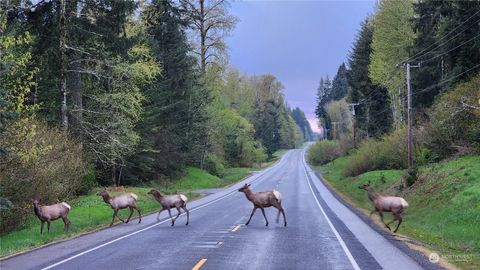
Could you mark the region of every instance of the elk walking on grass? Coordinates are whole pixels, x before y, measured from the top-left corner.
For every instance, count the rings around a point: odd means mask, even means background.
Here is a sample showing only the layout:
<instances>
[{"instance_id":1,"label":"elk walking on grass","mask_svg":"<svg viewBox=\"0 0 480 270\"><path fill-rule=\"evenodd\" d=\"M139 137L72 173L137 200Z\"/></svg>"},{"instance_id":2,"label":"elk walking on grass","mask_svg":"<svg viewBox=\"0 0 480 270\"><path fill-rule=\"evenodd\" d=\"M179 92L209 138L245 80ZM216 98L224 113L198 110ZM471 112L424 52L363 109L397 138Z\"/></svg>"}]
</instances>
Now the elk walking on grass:
<instances>
[{"instance_id":1,"label":"elk walking on grass","mask_svg":"<svg viewBox=\"0 0 480 270\"><path fill-rule=\"evenodd\" d=\"M185 225L189 225L189 211L186 206L188 199L185 195L181 194L169 195L162 195L158 190L152 189L147 193L152 195L160 204L163 207L159 211L157 216L157 220L160 220L160 214L163 210L167 210L169 214L171 221L171 226L174 226L174 223L181 213L181 209L185 210L187 217L187 221ZM176 208L178 212L176 217L172 218L171 212L170 208Z\"/></svg>"},{"instance_id":2,"label":"elk walking on grass","mask_svg":"<svg viewBox=\"0 0 480 270\"><path fill-rule=\"evenodd\" d=\"M266 222L266 226L268 226L268 220L265 214L264 208L273 206L278 209L276 221L277 223L279 222L280 212L283 216L284 222L284 226L287 226L287 223L284 210L281 204L281 196L280 192L276 191L276 190L264 192L252 192L250 189L250 184L246 184L237 191L244 192L248 200L252 202L254 207L251 214L249 219L245 225L248 225L258 207L260 208L264 217Z\"/></svg>"},{"instance_id":3,"label":"elk walking on grass","mask_svg":"<svg viewBox=\"0 0 480 270\"><path fill-rule=\"evenodd\" d=\"M139 223L141 223L141 211L139 207L138 207L136 203L138 196L133 193L127 193L115 196L110 196L104 187L102 191L97 194L103 198L104 202L111 206L114 212L110 226L112 226L114 222L116 215L123 223L128 223L133 214L134 210L133 209L137 210L139 217ZM130 215L126 221L117 216L119 209L130 208Z\"/></svg>"},{"instance_id":4,"label":"elk walking on grass","mask_svg":"<svg viewBox=\"0 0 480 270\"><path fill-rule=\"evenodd\" d=\"M381 220L387 228L391 231L390 224L397 220L398 222L396 229L395 228L394 233L396 233L402 221L401 213L402 215L404 208L408 207L406 200L400 197L388 196L381 195L373 191L373 189L370 185L370 181L366 184L364 184L358 187L367 191L368 197L374 204L374 210L371 211L370 216L375 212L378 212L379 216L380 216ZM383 212L392 212L394 219L386 224L384 221L383 216Z\"/></svg>"},{"instance_id":5,"label":"elk walking on grass","mask_svg":"<svg viewBox=\"0 0 480 270\"><path fill-rule=\"evenodd\" d=\"M68 214L71 208L71 206L64 202L52 205L44 206L39 206L39 200L33 200L34 212L41 222L41 226L40 230L42 235L43 231L44 223L47 222L47 231L50 232L50 225L51 221L53 221L57 219L62 218L64 225L64 233L68 232L70 222L68 218Z\"/></svg>"}]
</instances>

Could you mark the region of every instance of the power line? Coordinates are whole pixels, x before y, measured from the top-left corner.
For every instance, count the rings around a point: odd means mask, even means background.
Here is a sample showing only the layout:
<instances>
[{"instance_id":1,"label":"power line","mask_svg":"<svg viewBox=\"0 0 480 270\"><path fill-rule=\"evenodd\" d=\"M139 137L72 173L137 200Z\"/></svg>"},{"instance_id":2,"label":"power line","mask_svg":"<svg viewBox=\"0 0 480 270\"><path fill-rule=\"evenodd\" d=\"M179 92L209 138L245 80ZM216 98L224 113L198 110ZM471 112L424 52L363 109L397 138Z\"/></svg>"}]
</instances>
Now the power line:
<instances>
[{"instance_id":1,"label":"power line","mask_svg":"<svg viewBox=\"0 0 480 270\"><path fill-rule=\"evenodd\" d=\"M427 87L419 91L414 93L413 95L421 94L422 93L427 92L435 88L436 87L441 85L462 75L478 67L480 67L480 63L463 72L449 78L438 83Z\"/></svg>"},{"instance_id":2,"label":"power line","mask_svg":"<svg viewBox=\"0 0 480 270\"><path fill-rule=\"evenodd\" d=\"M480 36L480 33L466 41L455 47L441 54L435 56L429 59L420 62L424 63L435 59L448 53L466 44L471 41Z\"/></svg>"},{"instance_id":3,"label":"power line","mask_svg":"<svg viewBox=\"0 0 480 270\"><path fill-rule=\"evenodd\" d=\"M435 49L439 48L444 45L453 40L461 34L473 26L480 22L480 19L478 19L478 20L474 22L466 28L459 32L455 35L449 39L442 43L436 46L429 51L425 53L422 55L415 57L411 60L408 61L417 61L418 59L434 52ZM433 44L435 44L434 42Z\"/></svg>"},{"instance_id":4,"label":"power line","mask_svg":"<svg viewBox=\"0 0 480 270\"><path fill-rule=\"evenodd\" d=\"M445 35L429 46L421 51L401 62L399 64L414 60L415 59L419 57L417 56L428 50L436 44L447 37L460 27L462 26L472 18L479 13L480 13L480 10L474 13L474 14L464 21L459 25L453 29ZM460 33L464 32L464 31L469 28L469 27L460 32ZM475 24L470 25L471 26Z\"/></svg>"}]
</instances>

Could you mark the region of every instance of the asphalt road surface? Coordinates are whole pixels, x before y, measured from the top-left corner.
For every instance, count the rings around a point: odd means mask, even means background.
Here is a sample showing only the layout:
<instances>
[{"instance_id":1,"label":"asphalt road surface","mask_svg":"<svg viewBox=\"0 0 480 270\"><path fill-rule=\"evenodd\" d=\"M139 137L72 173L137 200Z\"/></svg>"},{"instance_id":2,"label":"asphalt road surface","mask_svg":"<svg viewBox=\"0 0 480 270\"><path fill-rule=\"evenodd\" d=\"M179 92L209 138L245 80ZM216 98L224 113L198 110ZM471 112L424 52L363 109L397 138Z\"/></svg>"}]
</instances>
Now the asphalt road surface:
<instances>
[{"instance_id":1,"label":"asphalt road surface","mask_svg":"<svg viewBox=\"0 0 480 270\"><path fill-rule=\"evenodd\" d=\"M412 269L437 268L415 252L407 250L390 239L387 234L373 228L334 197L306 164L304 158L304 150L292 150L287 152L277 164L248 178L240 183L188 204L190 211L190 226L185 226L185 215L178 219L175 227L171 227L165 211L158 223L155 215L145 216L142 223L121 224L73 239L35 250L0 262L0 269L191 269L195 267L199 269ZM236 190L245 183L251 183L252 191L265 191L275 189L281 192L288 224L285 228L281 219L279 224L275 224L276 208L266 208L270 225L266 227L261 211L257 211L249 226L244 225L252 211L252 205L243 194Z\"/></svg>"}]
</instances>

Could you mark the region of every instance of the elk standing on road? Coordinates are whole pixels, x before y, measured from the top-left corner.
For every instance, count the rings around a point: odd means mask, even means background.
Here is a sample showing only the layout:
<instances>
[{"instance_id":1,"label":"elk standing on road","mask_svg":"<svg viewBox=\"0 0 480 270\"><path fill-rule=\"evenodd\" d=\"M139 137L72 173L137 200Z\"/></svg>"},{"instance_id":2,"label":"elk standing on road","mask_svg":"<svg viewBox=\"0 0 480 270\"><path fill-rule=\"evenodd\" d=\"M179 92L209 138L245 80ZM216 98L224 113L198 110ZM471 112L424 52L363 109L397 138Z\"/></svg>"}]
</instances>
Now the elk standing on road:
<instances>
[{"instance_id":1,"label":"elk standing on road","mask_svg":"<svg viewBox=\"0 0 480 270\"><path fill-rule=\"evenodd\" d=\"M185 225L189 225L189 211L186 207L186 202L187 204L188 199L185 195L181 194L171 195L162 195L158 190L152 189L147 193L152 195L160 204L162 207L158 213L157 220L159 220L160 214L163 210L168 210L169 215L171 219L171 226L174 226L174 223L181 213L180 207L186 212L187 217L187 221ZM178 212L176 217L172 219L170 208L176 208Z\"/></svg>"},{"instance_id":2,"label":"elk standing on road","mask_svg":"<svg viewBox=\"0 0 480 270\"><path fill-rule=\"evenodd\" d=\"M264 217L266 222L266 227L269 224L264 210L265 207L270 207L272 206L278 209L276 221L278 224L279 220L280 213L282 213L284 221L284 226L287 226L287 223L284 210L281 205L281 196L280 192L276 191L276 190L264 192L252 192L249 188L251 184L246 184L237 191L245 193L247 199L253 203L254 207L251 214L249 219L245 225L248 225L257 208L260 208Z\"/></svg>"},{"instance_id":3,"label":"elk standing on road","mask_svg":"<svg viewBox=\"0 0 480 270\"><path fill-rule=\"evenodd\" d=\"M57 219L62 218L64 225L64 233L68 232L70 222L68 218L68 214L71 206L64 202L52 205L46 206L40 206L38 199L33 200L34 212L36 216L40 219L41 223L41 235L43 232L44 223L47 222L47 231L50 232L50 225L51 221L53 221Z\"/></svg>"},{"instance_id":4,"label":"elk standing on road","mask_svg":"<svg viewBox=\"0 0 480 270\"><path fill-rule=\"evenodd\" d=\"M96 195L102 196L104 202L110 205L114 212L110 226L112 226L114 222L116 215L123 223L128 223L133 214L133 209L137 210L139 217L139 223L141 223L141 212L140 208L136 204L138 196L133 193L127 193L115 196L110 196L104 187L104 189ZM130 208L130 214L126 222L117 216L119 209Z\"/></svg>"},{"instance_id":5,"label":"elk standing on road","mask_svg":"<svg viewBox=\"0 0 480 270\"><path fill-rule=\"evenodd\" d=\"M392 229L388 226L396 220L398 220L398 224L394 232L395 234L399 227L402 222L402 218L401 215L404 209L409 206L406 200L400 197L388 196L384 196L377 193L373 191L372 187L370 186L370 182L366 183L368 184L363 184L358 188L366 190L368 194L368 198L373 202L375 209L370 213L370 217L375 211L379 213L381 220L390 231ZM385 223L383 219L383 212L392 212L394 219L388 223Z\"/></svg>"}]
</instances>

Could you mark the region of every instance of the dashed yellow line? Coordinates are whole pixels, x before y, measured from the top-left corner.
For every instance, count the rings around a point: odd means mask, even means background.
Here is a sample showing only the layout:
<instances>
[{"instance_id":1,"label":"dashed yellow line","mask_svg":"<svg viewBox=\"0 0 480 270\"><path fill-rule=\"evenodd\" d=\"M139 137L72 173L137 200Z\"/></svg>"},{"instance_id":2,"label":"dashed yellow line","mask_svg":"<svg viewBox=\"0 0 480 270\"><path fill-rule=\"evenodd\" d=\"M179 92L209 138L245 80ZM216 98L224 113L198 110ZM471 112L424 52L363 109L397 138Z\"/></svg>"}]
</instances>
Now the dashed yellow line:
<instances>
[{"instance_id":1,"label":"dashed yellow line","mask_svg":"<svg viewBox=\"0 0 480 270\"><path fill-rule=\"evenodd\" d=\"M192 269L193 270L197 270L201 268L203 264L208 260L204 258L200 260Z\"/></svg>"},{"instance_id":2,"label":"dashed yellow line","mask_svg":"<svg viewBox=\"0 0 480 270\"><path fill-rule=\"evenodd\" d=\"M230 231L235 232L240 228L240 225L235 226L232 230Z\"/></svg>"}]
</instances>

